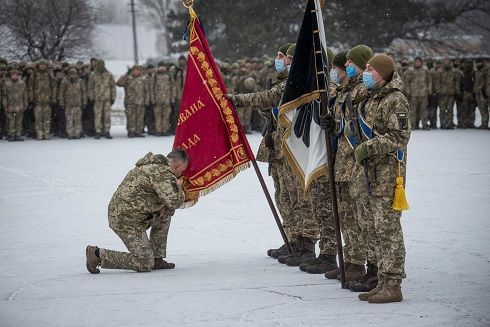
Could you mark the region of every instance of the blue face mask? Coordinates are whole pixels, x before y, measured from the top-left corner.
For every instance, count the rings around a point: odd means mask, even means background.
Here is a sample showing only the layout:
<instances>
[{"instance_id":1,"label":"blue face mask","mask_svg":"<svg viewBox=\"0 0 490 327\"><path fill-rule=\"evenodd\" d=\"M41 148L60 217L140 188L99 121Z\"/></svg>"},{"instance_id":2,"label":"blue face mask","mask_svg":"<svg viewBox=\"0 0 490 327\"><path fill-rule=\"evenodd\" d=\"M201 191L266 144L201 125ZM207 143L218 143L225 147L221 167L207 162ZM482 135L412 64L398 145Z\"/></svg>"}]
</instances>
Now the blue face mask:
<instances>
[{"instance_id":1,"label":"blue face mask","mask_svg":"<svg viewBox=\"0 0 490 327\"><path fill-rule=\"evenodd\" d=\"M369 89L373 89L376 85L376 83L373 78L372 73L366 72L364 72L362 78L363 78L363 82L366 88Z\"/></svg>"},{"instance_id":2,"label":"blue face mask","mask_svg":"<svg viewBox=\"0 0 490 327\"><path fill-rule=\"evenodd\" d=\"M339 84L340 82L340 78L338 74L338 71L335 69L331 69L330 72L330 78L334 83Z\"/></svg>"},{"instance_id":3,"label":"blue face mask","mask_svg":"<svg viewBox=\"0 0 490 327\"><path fill-rule=\"evenodd\" d=\"M285 71L286 67L284 61L279 59L275 59L275 68L277 72L281 73Z\"/></svg>"},{"instance_id":4,"label":"blue face mask","mask_svg":"<svg viewBox=\"0 0 490 327\"><path fill-rule=\"evenodd\" d=\"M346 73L349 78L352 78L356 76L357 74L357 72L355 66L352 64L350 64L350 65L346 67Z\"/></svg>"}]
</instances>

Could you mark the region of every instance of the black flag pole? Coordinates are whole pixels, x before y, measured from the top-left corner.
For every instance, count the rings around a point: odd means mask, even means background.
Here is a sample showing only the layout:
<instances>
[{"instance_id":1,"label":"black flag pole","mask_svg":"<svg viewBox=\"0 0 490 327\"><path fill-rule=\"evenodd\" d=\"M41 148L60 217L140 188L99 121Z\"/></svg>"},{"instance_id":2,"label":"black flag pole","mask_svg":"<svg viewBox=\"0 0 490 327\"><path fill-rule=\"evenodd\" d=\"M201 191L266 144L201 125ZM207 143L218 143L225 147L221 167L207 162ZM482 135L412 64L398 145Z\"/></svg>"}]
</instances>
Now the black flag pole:
<instances>
[{"instance_id":1,"label":"black flag pole","mask_svg":"<svg viewBox=\"0 0 490 327\"><path fill-rule=\"evenodd\" d=\"M315 58L316 68L316 76L319 90L321 90L321 114L325 115L328 111L327 105L328 101L328 76L325 76L324 62L327 60L325 51L324 51L320 37L323 37L323 44L326 44L325 35L320 33L320 28L323 28L323 24L320 24L317 19L317 11L321 12L321 7L318 0L315 0L315 9L311 11L312 19L312 25L314 37ZM337 196L334 169L334 157L332 132L329 128L325 131L327 154L327 160L331 194L331 198L334 220L334 224L339 262L339 267L341 283L341 288L346 289L345 280L345 270L342 246L342 239L341 235Z\"/></svg>"}]
</instances>

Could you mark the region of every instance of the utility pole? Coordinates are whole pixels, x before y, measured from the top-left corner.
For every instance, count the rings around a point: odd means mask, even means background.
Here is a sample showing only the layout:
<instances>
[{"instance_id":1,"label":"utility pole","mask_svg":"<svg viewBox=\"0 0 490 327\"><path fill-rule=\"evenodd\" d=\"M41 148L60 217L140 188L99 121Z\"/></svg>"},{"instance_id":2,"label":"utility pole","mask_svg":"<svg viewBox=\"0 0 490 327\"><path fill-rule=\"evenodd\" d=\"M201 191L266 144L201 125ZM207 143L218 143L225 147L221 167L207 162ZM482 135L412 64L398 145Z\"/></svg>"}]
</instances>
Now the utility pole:
<instances>
[{"instance_id":1,"label":"utility pole","mask_svg":"<svg viewBox=\"0 0 490 327\"><path fill-rule=\"evenodd\" d=\"M134 59L135 65L138 65L138 50L137 39L136 24L135 11L135 7L134 0L132 0L130 1L131 11L132 21L133 41L133 45Z\"/></svg>"}]
</instances>

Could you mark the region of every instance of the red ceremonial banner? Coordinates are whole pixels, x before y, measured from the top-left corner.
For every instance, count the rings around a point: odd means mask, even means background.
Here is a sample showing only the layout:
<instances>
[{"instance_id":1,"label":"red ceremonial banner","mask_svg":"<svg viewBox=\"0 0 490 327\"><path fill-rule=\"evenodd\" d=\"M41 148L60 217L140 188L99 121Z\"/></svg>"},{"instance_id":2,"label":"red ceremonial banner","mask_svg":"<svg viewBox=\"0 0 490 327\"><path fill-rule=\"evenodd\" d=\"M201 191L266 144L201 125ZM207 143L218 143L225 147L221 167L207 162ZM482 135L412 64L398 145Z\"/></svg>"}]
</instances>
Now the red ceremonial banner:
<instances>
[{"instance_id":1,"label":"red ceremonial banner","mask_svg":"<svg viewBox=\"0 0 490 327\"><path fill-rule=\"evenodd\" d=\"M188 35L190 39L186 75L174 143L174 148L180 148L186 151L190 159L189 166L183 175L185 179L184 186L186 193L185 207L195 204L199 197L215 190L233 178L240 171L249 167L251 161L254 157L232 104L225 96L226 88L208 45L197 16L190 7L191 20L188 30Z\"/></svg>"}]
</instances>

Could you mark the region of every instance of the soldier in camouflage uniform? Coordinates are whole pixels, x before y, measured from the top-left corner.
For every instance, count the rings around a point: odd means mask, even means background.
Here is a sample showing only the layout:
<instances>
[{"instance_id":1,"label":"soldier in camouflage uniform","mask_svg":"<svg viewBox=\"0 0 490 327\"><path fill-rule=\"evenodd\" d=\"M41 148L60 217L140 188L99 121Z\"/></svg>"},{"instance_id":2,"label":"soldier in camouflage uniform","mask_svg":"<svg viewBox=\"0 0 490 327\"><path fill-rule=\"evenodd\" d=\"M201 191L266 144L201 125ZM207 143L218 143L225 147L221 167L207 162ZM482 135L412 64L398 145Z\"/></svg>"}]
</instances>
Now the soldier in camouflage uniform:
<instances>
[{"instance_id":1,"label":"soldier in camouflage uniform","mask_svg":"<svg viewBox=\"0 0 490 327\"><path fill-rule=\"evenodd\" d=\"M287 79L287 73L286 66L291 62L286 58L286 53L291 44L287 43L280 48L275 60L281 64L276 64L276 70L278 73L269 90L253 93L232 95L227 93L227 97L234 103L238 110L249 110L249 108L258 109L260 114L265 117L268 121L269 126L260 145L257 155L257 160L265 162L269 162L270 171L274 182L276 203L283 220L283 227L293 248L297 249L299 241L298 223L301 217L297 215L298 201L296 183L295 179L289 166L285 160L281 151L281 138L284 132L282 127L277 121L277 111L272 110L272 108L277 108L281 99ZM277 249L271 249L267 251L268 255L275 258L288 254L286 246L284 245Z\"/></svg>"},{"instance_id":2,"label":"soldier in camouflage uniform","mask_svg":"<svg viewBox=\"0 0 490 327\"><path fill-rule=\"evenodd\" d=\"M56 100L53 100L52 117L52 121L51 128L54 135L56 136L66 138L66 123L64 114L63 109L59 103L58 98L60 86L62 82L65 77L64 71L61 66L56 65L53 69L53 98Z\"/></svg>"},{"instance_id":3,"label":"soldier in camouflage uniform","mask_svg":"<svg viewBox=\"0 0 490 327\"><path fill-rule=\"evenodd\" d=\"M33 101L35 105L34 109L36 129L36 136L38 140L48 140L51 138L50 134L51 124L52 106L54 102L54 96L55 88L53 78L47 70L48 66L46 61L42 60L37 63L38 71L35 73L33 83L29 84L32 90L27 91L33 94Z\"/></svg>"},{"instance_id":4,"label":"soldier in camouflage uniform","mask_svg":"<svg viewBox=\"0 0 490 327\"><path fill-rule=\"evenodd\" d=\"M27 94L27 99L28 103L27 108L24 114L24 131L28 137L36 138L35 137L36 132L35 127L34 105L32 92L33 88L31 86L34 81L35 71L35 66L32 64L28 64L25 69L24 80L26 84Z\"/></svg>"},{"instance_id":5,"label":"soldier in camouflage uniform","mask_svg":"<svg viewBox=\"0 0 490 327\"><path fill-rule=\"evenodd\" d=\"M125 89L125 97L124 101L126 108L127 123L128 133L128 137L144 137L143 133L144 125L144 116L145 106L148 106L150 101L150 94L146 80L141 74L141 70L139 66L135 66L131 71L131 75L126 74L120 77L117 82L116 85Z\"/></svg>"},{"instance_id":6,"label":"soldier in camouflage uniform","mask_svg":"<svg viewBox=\"0 0 490 327\"><path fill-rule=\"evenodd\" d=\"M422 121L422 129L427 130L431 128L428 125L428 101L429 97L432 93L432 81L431 74L427 67L423 65L422 57L415 57L414 66L406 71L403 81L406 94L408 94L410 101L411 118L412 129L419 129L419 122Z\"/></svg>"},{"instance_id":7,"label":"soldier in camouflage uniform","mask_svg":"<svg viewBox=\"0 0 490 327\"><path fill-rule=\"evenodd\" d=\"M487 81L488 77L488 70L486 70L483 60L477 60L475 76L474 92L476 97L477 104L479 109L482 121L480 129L488 129L489 117L488 94L486 88Z\"/></svg>"},{"instance_id":8,"label":"soldier in camouflage uniform","mask_svg":"<svg viewBox=\"0 0 490 327\"><path fill-rule=\"evenodd\" d=\"M430 129L437 129L437 118L438 104L437 89L440 87L436 86L440 83L440 80L438 70L442 65L442 61L437 60L434 65L434 61L428 61L427 66L430 72L432 83L432 92L429 97L428 106L428 119L430 123Z\"/></svg>"},{"instance_id":9,"label":"soldier in camouflage uniform","mask_svg":"<svg viewBox=\"0 0 490 327\"><path fill-rule=\"evenodd\" d=\"M185 56L180 56L177 63L177 67L175 67L175 72L173 73L169 70L173 79L173 83L174 87L173 92L173 96L174 102L172 106L172 113L170 117L170 133L175 133L180 107L182 96L183 89L186 75L187 63Z\"/></svg>"},{"instance_id":10,"label":"soldier in camouflage uniform","mask_svg":"<svg viewBox=\"0 0 490 327\"><path fill-rule=\"evenodd\" d=\"M158 69L154 75L150 84L150 91L153 102L153 106L155 121L155 132L157 136L167 136L169 130L170 118L172 109L170 104L175 101L173 98L173 90L172 79L165 64L161 61L158 65Z\"/></svg>"},{"instance_id":11,"label":"soldier in camouflage uniform","mask_svg":"<svg viewBox=\"0 0 490 327\"><path fill-rule=\"evenodd\" d=\"M6 129L6 121L5 108L4 108L1 99L0 101L0 141L7 132ZM4 98L3 97L4 93L4 85L7 79L7 74L6 76L7 69L6 65L4 63L0 63L0 99Z\"/></svg>"},{"instance_id":12,"label":"soldier in camouflage uniform","mask_svg":"<svg viewBox=\"0 0 490 327\"><path fill-rule=\"evenodd\" d=\"M438 96L440 111L440 117L441 129L454 129L453 114L453 110L455 99L455 95L460 94L460 73L454 69L451 63L451 60L446 58L444 61L442 69L439 72L439 78L441 82L439 83L437 92Z\"/></svg>"},{"instance_id":13,"label":"soldier in camouflage uniform","mask_svg":"<svg viewBox=\"0 0 490 327\"><path fill-rule=\"evenodd\" d=\"M2 106L5 110L8 124L8 141L23 141L22 132L23 115L27 105L27 95L25 82L20 77L20 73L16 69L10 70L10 79L5 82L3 88Z\"/></svg>"},{"instance_id":14,"label":"soldier in camouflage uniform","mask_svg":"<svg viewBox=\"0 0 490 327\"><path fill-rule=\"evenodd\" d=\"M109 227L121 238L130 253L100 248L88 245L86 249L86 267L90 273L100 273L98 266L109 269L121 269L134 270L140 272L148 272L154 269L170 269L176 266L163 260L166 255L167 238L170 220L176 209L182 206L185 196L181 186L183 181L177 179L187 167L188 161L185 151L176 149L166 157L162 155L155 155L150 152L136 163L136 167L128 173L114 194L109 204L108 213ZM151 227L149 240L145 231Z\"/></svg>"},{"instance_id":15,"label":"soldier in camouflage uniform","mask_svg":"<svg viewBox=\"0 0 490 327\"><path fill-rule=\"evenodd\" d=\"M87 91L84 83L80 78L76 68L73 67L69 69L67 77L62 81L58 95L58 102L64 111L66 122L66 129L69 139L78 139L81 137L82 127L82 109L87 105Z\"/></svg>"},{"instance_id":16,"label":"soldier in camouflage uniform","mask_svg":"<svg viewBox=\"0 0 490 327\"><path fill-rule=\"evenodd\" d=\"M402 302L401 282L406 276L404 271L405 251L402 228L400 223L401 211L392 209L397 177L406 176L406 152L411 130L409 112L409 105L406 98L401 92L402 82L396 71L395 65L392 59L384 54L374 56L368 61L363 79L364 83L369 91L369 98L360 110L367 124L373 129L372 139L363 137L363 141L354 151L356 163L353 174L353 186L359 188L357 193L364 206L369 208L372 215L363 218L373 221L365 226L371 229L364 234L368 236L368 242L374 242L378 266L378 286L369 292L360 294L359 299L373 303ZM367 161L368 173L371 183L371 196L366 189L366 182L362 162ZM403 150L404 156L401 158L396 156L398 150Z\"/></svg>"},{"instance_id":17,"label":"soldier in camouflage uniform","mask_svg":"<svg viewBox=\"0 0 490 327\"><path fill-rule=\"evenodd\" d=\"M475 74L473 65L473 61L467 60L461 67L462 71L461 86L462 97L461 105L458 109L458 128L475 128L474 122L475 122L476 101L474 92L475 82Z\"/></svg>"},{"instance_id":18,"label":"soldier in camouflage uniform","mask_svg":"<svg viewBox=\"0 0 490 327\"><path fill-rule=\"evenodd\" d=\"M88 82L88 96L91 103L93 103L93 107L95 116L95 138L98 139L102 136L108 139L113 138L110 134L111 116L111 106L114 104L116 96L116 85L113 76L105 67L105 62L102 60L98 60L94 71L90 76Z\"/></svg>"},{"instance_id":19,"label":"soldier in camouflage uniform","mask_svg":"<svg viewBox=\"0 0 490 327\"><path fill-rule=\"evenodd\" d=\"M155 75L155 67L153 64L149 64L144 67L144 71L143 76L145 77L148 84L148 88L150 91L150 101L149 105L145 107L144 123L146 127L148 135L156 135L155 126L154 103L153 97L154 93L151 90Z\"/></svg>"}]
</instances>

